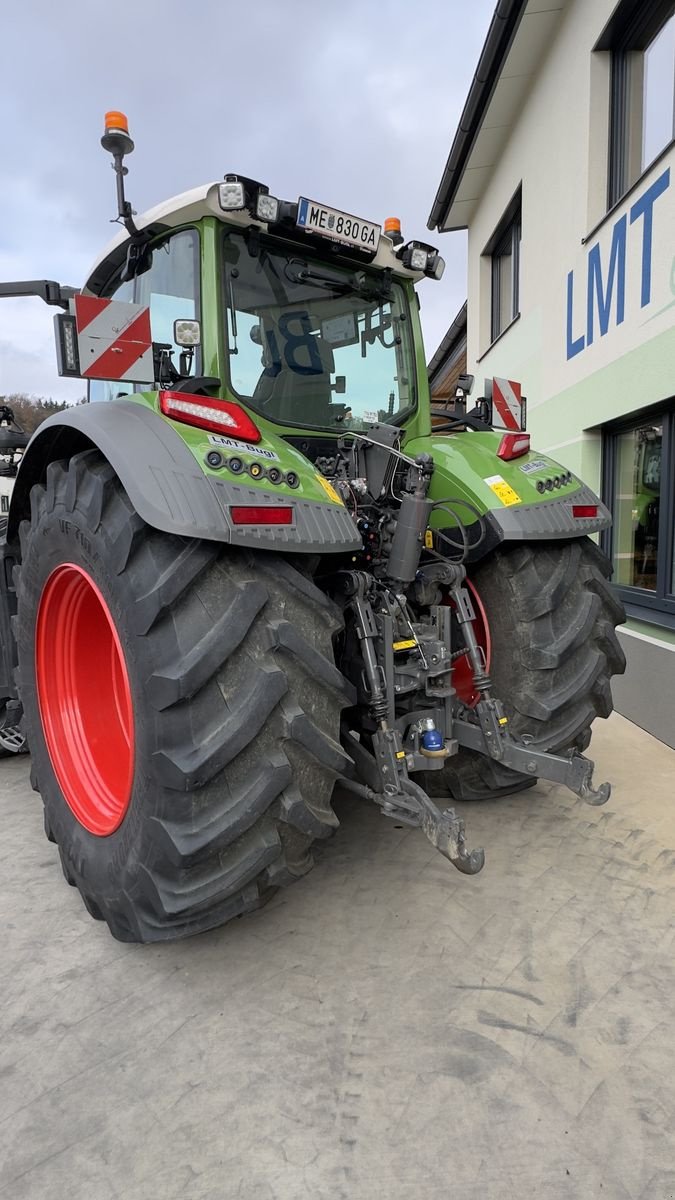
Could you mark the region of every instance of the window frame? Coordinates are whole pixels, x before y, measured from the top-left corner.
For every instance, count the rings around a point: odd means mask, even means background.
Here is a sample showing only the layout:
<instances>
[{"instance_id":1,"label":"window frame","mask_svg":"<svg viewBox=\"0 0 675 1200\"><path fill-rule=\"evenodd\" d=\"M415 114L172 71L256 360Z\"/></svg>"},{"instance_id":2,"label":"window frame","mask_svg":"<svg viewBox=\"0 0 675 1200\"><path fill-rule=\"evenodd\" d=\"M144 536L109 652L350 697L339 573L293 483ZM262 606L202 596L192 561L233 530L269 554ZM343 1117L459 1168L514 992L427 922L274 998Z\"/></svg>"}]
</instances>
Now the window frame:
<instances>
[{"instance_id":1,"label":"window frame","mask_svg":"<svg viewBox=\"0 0 675 1200\"><path fill-rule=\"evenodd\" d=\"M201 243L201 229L196 223L162 230L160 234L150 242L149 247L153 254L158 251L174 237L187 232L194 234L193 245L193 264L194 278L197 283L195 306L196 314L195 319L199 321L203 337L202 310ZM115 299L116 289L123 286L120 276L124 268L126 259L126 258L115 267L97 294L102 298ZM147 383L139 383L128 381L129 390L126 394L135 394L156 390L157 379ZM203 355L203 345L201 340L195 351L193 366L193 376L201 375ZM104 381L93 379L87 381L87 403L104 403L110 401L90 401L90 392L92 384L97 384L116 381ZM133 286L131 303L139 303L136 299L136 283L148 272L144 272L140 275L135 275L130 282ZM122 243L125 250L128 243ZM120 384L128 382L121 380Z\"/></svg>"},{"instance_id":2,"label":"window frame","mask_svg":"<svg viewBox=\"0 0 675 1200\"><path fill-rule=\"evenodd\" d=\"M493 345L520 315L521 250L522 228L522 185L519 185L483 251L483 256L490 259L490 329L489 346ZM507 319L502 320L501 305L501 284L502 260L509 256L504 252L509 244L511 249L512 275L510 293L510 312Z\"/></svg>"},{"instance_id":3,"label":"window frame","mask_svg":"<svg viewBox=\"0 0 675 1200\"><path fill-rule=\"evenodd\" d=\"M661 470L662 485L659 494L659 518L656 563L657 586L654 593L636 586L613 584L613 588L623 603L630 617L675 630L675 581L673 577L675 560L675 397L663 403L641 410L603 426L602 463L602 493L604 501L612 514L613 525L601 534L601 548L612 562L613 556L617 455L618 438L651 420L659 420L663 423Z\"/></svg>"},{"instance_id":4,"label":"window frame","mask_svg":"<svg viewBox=\"0 0 675 1200\"><path fill-rule=\"evenodd\" d=\"M644 53L675 13L673 0L622 0L594 49L610 51L609 139L606 208L610 211L651 168L665 150L675 142L675 110L673 114L673 135L650 162L642 166L643 133L641 129L639 145L641 166L631 178L629 173L631 76L636 68L635 56Z\"/></svg>"}]
</instances>

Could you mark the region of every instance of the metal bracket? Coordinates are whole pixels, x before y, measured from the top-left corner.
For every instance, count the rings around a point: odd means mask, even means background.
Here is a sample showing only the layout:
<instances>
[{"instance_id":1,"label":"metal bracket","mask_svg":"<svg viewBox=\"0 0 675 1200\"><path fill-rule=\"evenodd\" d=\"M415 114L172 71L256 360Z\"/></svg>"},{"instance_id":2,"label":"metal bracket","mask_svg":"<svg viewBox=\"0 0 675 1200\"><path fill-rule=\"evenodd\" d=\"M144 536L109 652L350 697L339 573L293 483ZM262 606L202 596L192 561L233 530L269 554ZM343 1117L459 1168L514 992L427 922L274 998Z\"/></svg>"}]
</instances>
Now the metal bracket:
<instances>
[{"instance_id":1,"label":"metal bracket","mask_svg":"<svg viewBox=\"0 0 675 1200\"><path fill-rule=\"evenodd\" d=\"M69 301L79 292L76 288L62 285L53 280L33 280L27 281L0 283L0 298L34 296L43 300L46 304L60 307L68 311Z\"/></svg>"}]
</instances>

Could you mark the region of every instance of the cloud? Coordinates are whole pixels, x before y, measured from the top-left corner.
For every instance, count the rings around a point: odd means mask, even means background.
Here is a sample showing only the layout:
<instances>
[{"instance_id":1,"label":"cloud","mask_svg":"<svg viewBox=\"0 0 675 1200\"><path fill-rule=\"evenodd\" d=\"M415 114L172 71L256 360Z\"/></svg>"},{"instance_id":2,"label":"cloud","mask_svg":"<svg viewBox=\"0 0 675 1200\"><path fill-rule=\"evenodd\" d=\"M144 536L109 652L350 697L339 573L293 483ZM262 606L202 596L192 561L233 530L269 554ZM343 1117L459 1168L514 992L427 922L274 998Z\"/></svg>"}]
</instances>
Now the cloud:
<instances>
[{"instance_id":1,"label":"cloud","mask_svg":"<svg viewBox=\"0 0 675 1200\"><path fill-rule=\"evenodd\" d=\"M227 0L190 8L178 0L119 0L112 10L93 0L71 0L67 11L46 0L15 6L2 31L12 47L2 64L3 174L0 202L0 278L52 278L78 286L114 230L114 177L99 143L103 111L116 107L128 112L137 149L129 163L128 193L138 211L231 169L264 180L274 193L290 198L302 193L380 222L388 214L400 215L405 235L427 238L426 220L492 12L493 0L430 0L413 8L399 0L369 6L361 0L342 0L340 5L260 0L253 7ZM52 312L37 301L4 301L0 307L0 392L25 391L72 399L82 394L82 384L57 378L52 340ZM448 265L443 282L421 285L422 316L429 359L466 295L465 235L452 233L437 240Z\"/></svg>"}]
</instances>

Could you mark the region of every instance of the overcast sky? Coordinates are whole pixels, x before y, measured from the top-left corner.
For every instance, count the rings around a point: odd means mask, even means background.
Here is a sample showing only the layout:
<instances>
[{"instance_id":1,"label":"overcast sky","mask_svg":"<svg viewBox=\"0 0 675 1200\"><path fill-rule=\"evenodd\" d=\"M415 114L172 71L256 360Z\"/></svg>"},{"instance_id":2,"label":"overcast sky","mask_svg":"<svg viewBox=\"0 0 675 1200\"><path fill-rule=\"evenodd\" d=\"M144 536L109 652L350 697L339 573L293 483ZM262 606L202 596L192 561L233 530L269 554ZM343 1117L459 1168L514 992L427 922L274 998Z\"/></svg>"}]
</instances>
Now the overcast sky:
<instances>
[{"instance_id":1,"label":"overcast sky","mask_svg":"<svg viewBox=\"0 0 675 1200\"><path fill-rule=\"evenodd\" d=\"M170 196L234 170L265 182L273 193L291 200L302 194L380 223L388 214L402 217L404 236L435 240L448 264L443 282L424 281L420 289L428 360L466 296L465 234L428 235L425 224L492 14L495 0L420 0L415 5L398 0L256 0L252 3L206 0L191 5L182 0L68 0L24 0L9 9L3 22L2 101L3 129L0 240L0 280L47 278L81 287L92 261L117 230L108 223L115 211L114 175L99 142L106 109L126 111L137 150L129 159L128 196L139 213ZM83 383L57 377L52 332L53 310L36 300L0 301L0 393L23 392L74 400L85 392Z\"/></svg>"}]
</instances>

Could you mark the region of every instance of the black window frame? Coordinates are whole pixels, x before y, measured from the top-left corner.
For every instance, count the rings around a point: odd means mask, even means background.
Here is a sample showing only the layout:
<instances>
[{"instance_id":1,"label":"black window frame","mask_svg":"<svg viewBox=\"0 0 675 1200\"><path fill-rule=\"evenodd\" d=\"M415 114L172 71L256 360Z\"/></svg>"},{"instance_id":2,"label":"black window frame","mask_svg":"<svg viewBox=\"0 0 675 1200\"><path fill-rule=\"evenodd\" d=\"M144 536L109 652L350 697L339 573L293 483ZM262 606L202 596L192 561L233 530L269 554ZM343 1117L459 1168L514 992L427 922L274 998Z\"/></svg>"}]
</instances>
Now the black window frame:
<instances>
[{"instance_id":1,"label":"black window frame","mask_svg":"<svg viewBox=\"0 0 675 1200\"><path fill-rule=\"evenodd\" d=\"M624 605L629 616L648 623L675 630L675 581L672 576L675 565L675 397L661 404L637 411L603 427L602 462L602 490L603 498L614 519L616 495L617 442L620 435L628 433L649 421L661 421L663 426L661 460L661 485L659 495L659 512L657 562L656 568L657 584L655 592L630 585L613 584L614 589ZM614 526L601 534L601 548L613 562Z\"/></svg>"},{"instance_id":2,"label":"black window frame","mask_svg":"<svg viewBox=\"0 0 675 1200\"><path fill-rule=\"evenodd\" d=\"M610 72L609 142L607 192L607 210L612 209L653 165L664 151L675 142L675 108L673 115L673 136L652 161L639 170L632 178L629 174L629 159L628 152L630 113L632 55L645 51L675 12L675 0L621 0L594 49L611 53Z\"/></svg>"},{"instance_id":3,"label":"black window frame","mask_svg":"<svg viewBox=\"0 0 675 1200\"><path fill-rule=\"evenodd\" d=\"M519 186L511 200L483 252L490 260L490 346L496 341L520 315L520 287L521 265L520 261L522 230L522 186ZM505 320L501 311L501 282L502 260L507 257L511 257L511 311Z\"/></svg>"}]
</instances>

